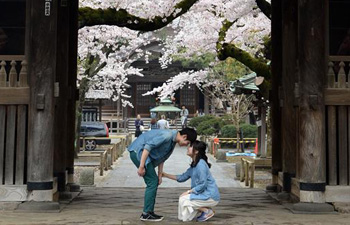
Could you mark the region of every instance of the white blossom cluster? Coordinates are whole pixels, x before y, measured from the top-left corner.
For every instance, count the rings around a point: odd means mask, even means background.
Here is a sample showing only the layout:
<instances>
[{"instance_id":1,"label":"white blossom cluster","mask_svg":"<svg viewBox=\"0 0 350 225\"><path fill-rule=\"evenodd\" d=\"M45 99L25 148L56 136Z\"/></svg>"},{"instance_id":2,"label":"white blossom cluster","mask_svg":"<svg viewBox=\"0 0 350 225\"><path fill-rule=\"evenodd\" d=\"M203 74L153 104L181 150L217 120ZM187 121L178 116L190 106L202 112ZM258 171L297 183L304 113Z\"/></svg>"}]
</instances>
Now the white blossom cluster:
<instances>
[{"instance_id":1,"label":"white blossom cluster","mask_svg":"<svg viewBox=\"0 0 350 225\"><path fill-rule=\"evenodd\" d=\"M159 60L163 68L172 63L175 56L188 58L210 52L215 54L220 30L224 20L235 21L228 31L225 38L225 43L232 43L238 47L254 55L262 48L262 38L270 34L270 20L257 8L255 0L200 0L186 13L168 25L175 31L165 39L164 47L162 56ZM106 90L114 100L121 98L124 106L131 105L127 100L126 92L128 76L133 75L142 76L142 71L130 66L132 62L143 57L147 61L150 54L141 48L155 39L151 33L140 33L124 28L103 25L101 26L85 27L79 30L79 57L82 62L90 55L98 56L101 64L105 61L107 64L99 73L92 77L87 78L91 80L92 88ZM132 15L151 20L157 16L164 17L175 15L182 10L173 7L182 0L79 0L80 7L125 9ZM208 84L206 79L209 69L185 72L173 77L161 86L144 95L157 93L163 98L173 94L176 90L183 87L187 84L193 84L200 88ZM79 79L87 77L83 65L79 69ZM138 24L137 20L128 22ZM106 54L106 49L110 49L110 53Z\"/></svg>"},{"instance_id":2,"label":"white blossom cluster","mask_svg":"<svg viewBox=\"0 0 350 225\"><path fill-rule=\"evenodd\" d=\"M208 74L208 70L192 71L182 72L166 81L162 86L155 88L151 91L147 92L142 95L151 95L158 94L161 99L163 99L174 95L175 91L182 88L187 85L196 85L200 90L204 86L209 85L205 82Z\"/></svg>"},{"instance_id":3,"label":"white blossom cluster","mask_svg":"<svg viewBox=\"0 0 350 225\"><path fill-rule=\"evenodd\" d=\"M141 35L134 31L128 29L115 26L102 26L85 27L79 30L79 34L78 55L81 62L79 65L78 84L79 86L79 81L85 78L89 79L90 88L97 90L104 90L104 93L108 93L109 97L110 98L115 101L121 99L123 106L127 105L132 107L132 104L126 99L130 97L126 95L126 89L129 85L127 83L129 76L134 75L143 76L140 69L134 68L131 65L132 62L143 57L147 60L149 53L141 49L155 39L150 36L150 33L145 33ZM100 66L104 62L106 65L98 73L91 76L85 72L84 62L91 56L98 57Z\"/></svg>"}]
</instances>

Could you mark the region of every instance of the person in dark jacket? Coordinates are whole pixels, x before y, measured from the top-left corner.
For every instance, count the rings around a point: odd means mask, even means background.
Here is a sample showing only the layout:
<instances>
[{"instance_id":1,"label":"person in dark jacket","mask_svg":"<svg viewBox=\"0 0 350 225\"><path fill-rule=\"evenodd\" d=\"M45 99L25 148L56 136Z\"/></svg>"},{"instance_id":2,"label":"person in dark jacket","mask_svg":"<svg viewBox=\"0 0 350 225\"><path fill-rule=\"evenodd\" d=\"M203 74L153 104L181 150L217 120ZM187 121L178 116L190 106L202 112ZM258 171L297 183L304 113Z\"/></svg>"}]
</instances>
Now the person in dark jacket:
<instances>
[{"instance_id":1,"label":"person in dark jacket","mask_svg":"<svg viewBox=\"0 0 350 225\"><path fill-rule=\"evenodd\" d=\"M136 129L135 132L135 136L136 138L142 134L144 124L142 120L141 121L141 116L139 115L137 115L137 119L135 121L135 125Z\"/></svg>"}]
</instances>

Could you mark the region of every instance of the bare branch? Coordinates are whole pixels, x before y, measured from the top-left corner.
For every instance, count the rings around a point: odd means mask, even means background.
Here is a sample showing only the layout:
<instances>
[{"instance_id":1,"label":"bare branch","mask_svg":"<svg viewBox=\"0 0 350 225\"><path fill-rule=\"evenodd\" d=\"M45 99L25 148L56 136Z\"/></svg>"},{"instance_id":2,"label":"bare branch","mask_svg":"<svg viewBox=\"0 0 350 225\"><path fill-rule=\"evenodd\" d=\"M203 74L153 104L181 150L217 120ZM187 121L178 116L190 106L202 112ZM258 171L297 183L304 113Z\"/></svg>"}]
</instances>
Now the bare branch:
<instances>
[{"instance_id":1,"label":"bare branch","mask_svg":"<svg viewBox=\"0 0 350 225\"><path fill-rule=\"evenodd\" d=\"M113 8L103 9L94 9L87 7L79 9L79 29L85 26L102 25L113 25L121 27L126 27L132 30L145 31L153 31L164 27L173 21L173 20L187 12L198 0L184 0L175 5L173 12L167 17L156 16L153 20L138 17L128 13L125 9L121 9L117 10ZM176 14L179 9L181 10Z\"/></svg>"},{"instance_id":2,"label":"bare branch","mask_svg":"<svg viewBox=\"0 0 350 225\"><path fill-rule=\"evenodd\" d=\"M267 17L271 20L271 13L272 11L271 4L265 0L256 0L257 5L259 8L265 15Z\"/></svg>"}]
</instances>

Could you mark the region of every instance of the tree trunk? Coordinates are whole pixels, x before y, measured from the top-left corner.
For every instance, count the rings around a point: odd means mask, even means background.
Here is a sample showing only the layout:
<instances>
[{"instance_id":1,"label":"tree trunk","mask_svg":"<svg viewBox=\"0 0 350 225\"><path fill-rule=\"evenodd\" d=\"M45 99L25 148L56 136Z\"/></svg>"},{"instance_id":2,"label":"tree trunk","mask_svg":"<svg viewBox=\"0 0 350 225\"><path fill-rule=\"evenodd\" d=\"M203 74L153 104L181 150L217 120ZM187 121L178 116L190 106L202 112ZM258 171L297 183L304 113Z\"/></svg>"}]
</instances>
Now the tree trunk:
<instances>
[{"instance_id":1,"label":"tree trunk","mask_svg":"<svg viewBox=\"0 0 350 225\"><path fill-rule=\"evenodd\" d=\"M77 158L77 156L80 151L80 130L82 118L82 113L83 107L85 103L85 95L88 89L88 81L89 80L85 79L83 81L82 79L79 89L79 100L77 104L76 115L76 124L77 124L76 128L75 153L75 158Z\"/></svg>"}]
</instances>

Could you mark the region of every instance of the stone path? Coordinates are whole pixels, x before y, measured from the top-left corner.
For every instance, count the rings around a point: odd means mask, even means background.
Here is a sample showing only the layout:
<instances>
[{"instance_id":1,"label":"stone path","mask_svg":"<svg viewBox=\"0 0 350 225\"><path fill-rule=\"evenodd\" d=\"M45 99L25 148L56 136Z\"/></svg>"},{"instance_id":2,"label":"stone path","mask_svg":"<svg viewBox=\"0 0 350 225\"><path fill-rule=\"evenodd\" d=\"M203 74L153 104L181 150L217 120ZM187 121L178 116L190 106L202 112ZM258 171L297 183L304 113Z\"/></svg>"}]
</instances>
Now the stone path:
<instances>
[{"instance_id":1,"label":"stone path","mask_svg":"<svg viewBox=\"0 0 350 225\"><path fill-rule=\"evenodd\" d=\"M165 180L158 191L156 207L155 212L165 216L164 221L158 223L140 222L139 217L142 211L144 190L143 179L137 176L136 169L130 160L127 151L114 166L114 170L98 183L98 187L82 187L83 191L70 203L60 203L61 213L38 213L0 212L0 224L13 225L26 225L67 224L122 225L129 224L136 225L159 224L169 225L182 224L198 224L198 222L190 222L184 223L177 220L177 212L178 196L190 187L189 182L180 184L170 180ZM277 202L261 189L255 189L239 188L239 183L233 179L235 172L232 163L216 163L213 158L209 155L212 166L211 171L220 188L221 200L215 209L216 215L204 224L211 225L225 225L303 225L308 224L313 225L330 224L343 225L350 224L350 214L332 214L320 215L294 214L285 207ZM186 154L186 148L176 148L174 153L165 164L165 171L176 174L186 170L190 161Z\"/></svg>"},{"instance_id":2,"label":"stone path","mask_svg":"<svg viewBox=\"0 0 350 225\"><path fill-rule=\"evenodd\" d=\"M137 170L133 163L130 160L128 151L125 151L123 157L118 160L118 161L114 166L114 170L110 171L108 175L95 185L99 187L145 187L142 177L141 179L137 174ZM216 163L212 155L208 154L209 161L212 165L210 170L217 183L218 187L241 187L238 181L234 180L235 174L235 169L234 164L230 163ZM186 155L187 149L183 147L182 148L177 146L174 150L173 154L169 158L165 163L164 167L164 171L173 174L180 174L186 171L189 166L191 159ZM190 187L190 180L184 183L178 183L175 181L164 179L160 188L171 187Z\"/></svg>"},{"instance_id":3,"label":"stone path","mask_svg":"<svg viewBox=\"0 0 350 225\"><path fill-rule=\"evenodd\" d=\"M62 205L63 209L60 213L30 213L0 212L0 224L13 225L24 224L28 225L59 224L94 224L98 225L107 224L113 224L117 225L132 224L138 225L157 224L171 225L180 224L199 224L196 222L190 222L184 223L177 220L177 209L178 195L187 189L181 188L160 188L158 194L156 208L156 212L165 216L164 221L157 223L147 223L139 221L140 212L142 211L143 194L144 188L91 188L84 188L83 192L68 205ZM211 220L205 223L208 225L220 224L250 225L303 225L308 224L312 225L327 224L349 224L350 218L350 214L337 214L317 215L293 214L260 189L222 188L220 190L222 199L217 207L215 208L216 214Z\"/></svg>"}]
</instances>

